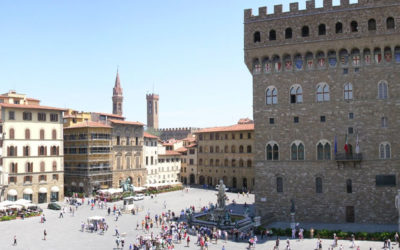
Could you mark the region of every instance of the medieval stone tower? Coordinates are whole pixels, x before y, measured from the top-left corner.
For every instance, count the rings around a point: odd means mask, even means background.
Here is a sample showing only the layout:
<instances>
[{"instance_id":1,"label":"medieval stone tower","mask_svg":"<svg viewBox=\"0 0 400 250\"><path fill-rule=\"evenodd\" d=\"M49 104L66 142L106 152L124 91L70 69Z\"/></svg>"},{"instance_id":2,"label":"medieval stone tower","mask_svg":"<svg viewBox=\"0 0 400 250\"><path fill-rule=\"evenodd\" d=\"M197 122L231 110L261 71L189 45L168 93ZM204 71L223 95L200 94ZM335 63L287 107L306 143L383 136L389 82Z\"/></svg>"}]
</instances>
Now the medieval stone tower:
<instances>
[{"instance_id":1,"label":"medieval stone tower","mask_svg":"<svg viewBox=\"0 0 400 250\"><path fill-rule=\"evenodd\" d=\"M245 62L253 78L253 110L255 125L255 196L256 212L265 221L291 221L291 212L295 213L295 222L352 223L393 223L399 218L394 203L399 186L400 170L399 110L400 98L400 0L360 0L352 5L348 0L341 0L340 5L334 7L331 0L324 0L322 8L316 8L314 0L306 1L306 9L300 11L297 3L291 3L289 11L283 13L281 5L274 6L274 14L268 13L266 7L259 8L258 15L253 15L252 10L244 10L244 36Z\"/></svg>"},{"instance_id":2,"label":"medieval stone tower","mask_svg":"<svg viewBox=\"0 0 400 250\"><path fill-rule=\"evenodd\" d=\"M123 94L122 89L120 85L120 82L119 73L117 69L116 81L115 79L115 85L113 89L113 94L112 98L113 104L113 114L119 115L122 116L123 112Z\"/></svg>"},{"instance_id":3,"label":"medieval stone tower","mask_svg":"<svg viewBox=\"0 0 400 250\"><path fill-rule=\"evenodd\" d=\"M148 94L146 95L147 107L147 127L149 128L156 129L156 131L159 127L158 110L159 95L152 93L153 94Z\"/></svg>"}]
</instances>

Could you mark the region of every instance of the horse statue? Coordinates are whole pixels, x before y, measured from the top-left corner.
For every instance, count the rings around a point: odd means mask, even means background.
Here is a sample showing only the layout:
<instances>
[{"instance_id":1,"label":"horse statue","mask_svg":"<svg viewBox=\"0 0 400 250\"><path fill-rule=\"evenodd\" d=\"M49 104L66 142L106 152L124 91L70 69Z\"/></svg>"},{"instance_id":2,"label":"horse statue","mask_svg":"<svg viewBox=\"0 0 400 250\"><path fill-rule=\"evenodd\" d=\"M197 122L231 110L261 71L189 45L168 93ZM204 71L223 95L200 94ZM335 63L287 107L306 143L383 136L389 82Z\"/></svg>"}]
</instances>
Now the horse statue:
<instances>
[{"instance_id":1,"label":"horse statue","mask_svg":"<svg viewBox=\"0 0 400 250\"><path fill-rule=\"evenodd\" d=\"M120 186L121 188L122 186L123 192L127 192L134 193L134 185L133 185L130 177L129 177L124 181L122 181Z\"/></svg>"}]
</instances>

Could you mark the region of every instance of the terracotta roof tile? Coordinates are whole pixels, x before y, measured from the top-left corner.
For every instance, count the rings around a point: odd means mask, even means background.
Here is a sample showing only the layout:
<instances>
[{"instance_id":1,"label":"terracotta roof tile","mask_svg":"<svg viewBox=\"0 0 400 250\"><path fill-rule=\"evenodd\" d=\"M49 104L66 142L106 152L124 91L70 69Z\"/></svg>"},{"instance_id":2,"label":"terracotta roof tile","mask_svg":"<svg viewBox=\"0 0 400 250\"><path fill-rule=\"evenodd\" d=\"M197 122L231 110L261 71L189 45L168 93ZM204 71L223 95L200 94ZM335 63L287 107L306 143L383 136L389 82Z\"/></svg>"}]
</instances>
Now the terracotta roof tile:
<instances>
[{"instance_id":1,"label":"terracotta roof tile","mask_svg":"<svg viewBox=\"0 0 400 250\"><path fill-rule=\"evenodd\" d=\"M53 107L38 105L34 105L28 104L30 105L20 104L16 104L2 103L1 102L0 107L10 108L27 109L34 109L47 110L51 110L64 111L64 112L68 110L66 109Z\"/></svg>"},{"instance_id":2,"label":"terracotta roof tile","mask_svg":"<svg viewBox=\"0 0 400 250\"><path fill-rule=\"evenodd\" d=\"M103 113L97 112L93 112L93 113L106 116L120 118L124 118L122 119L126 118L120 115L115 114Z\"/></svg>"},{"instance_id":3,"label":"terracotta roof tile","mask_svg":"<svg viewBox=\"0 0 400 250\"><path fill-rule=\"evenodd\" d=\"M186 148L190 148L195 147L198 145L196 144L192 144L187 146L186 147Z\"/></svg>"},{"instance_id":4,"label":"terracotta roof tile","mask_svg":"<svg viewBox=\"0 0 400 250\"><path fill-rule=\"evenodd\" d=\"M200 133L217 132L224 132L237 131L241 131L254 130L254 124L234 124L236 125L228 126L214 127L202 129L194 132L196 133Z\"/></svg>"},{"instance_id":5,"label":"terracotta roof tile","mask_svg":"<svg viewBox=\"0 0 400 250\"><path fill-rule=\"evenodd\" d=\"M110 119L111 122L117 124L133 125L144 126L144 124L140 122L136 121L138 122L127 121L117 120Z\"/></svg>"},{"instance_id":6,"label":"terracotta roof tile","mask_svg":"<svg viewBox=\"0 0 400 250\"><path fill-rule=\"evenodd\" d=\"M112 128L112 127L106 124L96 122L92 122L88 121L86 122L82 122L74 124L68 127L63 128L65 129L78 128L83 128L87 127L94 128Z\"/></svg>"},{"instance_id":7,"label":"terracotta roof tile","mask_svg":"<svg viewBox=\"0 0 400 250\"><path fill-rule=\"evenodd\" d=\"M144 133L144 137L149 138L157 139L158 137L149 133L145 132Z\"/></svg>"},{"instance_id":8,"label":"terracotta roof tile","mask_svg":"<svg viewBox=\"0 0 400 250\"><path fill-rule=\"evenodd\" d=\"M161 154L159 155L166 156L174 156L172 155L180 156L181 154L179 152L175 151L167 150L165 154Z\"/></svg>"},{"instance_id":9,"label":"terracotta roof tile","mask_svg":"<svg viewBox=\"0 0 400 250\"><path fill-rule=\"evenodd\" d=\"M174 151L181 152L187 152L187 148L183 147L181 147L177 149Z\"/></svg>"}]
</instances>

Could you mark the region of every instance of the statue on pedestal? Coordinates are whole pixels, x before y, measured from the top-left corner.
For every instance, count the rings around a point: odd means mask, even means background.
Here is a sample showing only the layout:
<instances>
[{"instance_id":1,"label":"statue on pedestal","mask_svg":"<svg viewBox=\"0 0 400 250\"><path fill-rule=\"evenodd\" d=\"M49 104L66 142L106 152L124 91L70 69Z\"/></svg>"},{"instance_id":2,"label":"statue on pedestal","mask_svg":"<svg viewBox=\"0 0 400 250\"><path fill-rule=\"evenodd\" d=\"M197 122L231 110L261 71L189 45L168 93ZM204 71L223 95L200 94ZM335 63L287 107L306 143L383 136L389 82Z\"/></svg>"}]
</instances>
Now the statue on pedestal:
<instances>
[{"instance_id":1,"label":"statue on pedestal","mask_svg":"<svg viewBox=\"0 0 400 250\"><path fill-rule=\"evenodd\" d=\"M217 196L218 198L217 203L218 201L218 207L220 210L224 210L225 208L225 203L226 197L225 190L226 186L224 184L222 178L219 183L219 188Z\"/></svg>"}]
</instances>

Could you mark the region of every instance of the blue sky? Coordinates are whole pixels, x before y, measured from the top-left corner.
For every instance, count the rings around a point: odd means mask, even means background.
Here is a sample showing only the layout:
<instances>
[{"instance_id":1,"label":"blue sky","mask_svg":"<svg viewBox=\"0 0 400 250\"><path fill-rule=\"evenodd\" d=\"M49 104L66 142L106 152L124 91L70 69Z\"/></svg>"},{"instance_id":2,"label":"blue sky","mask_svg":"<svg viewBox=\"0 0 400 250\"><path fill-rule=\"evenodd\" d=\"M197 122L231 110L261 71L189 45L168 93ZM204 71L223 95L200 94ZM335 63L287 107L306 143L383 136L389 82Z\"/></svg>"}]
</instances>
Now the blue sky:
<instances>
[{"instance_id":1,"label":"blue sky","mask_svg":"<svg viewBox=\"0 0 400 250\"><path fill-rule=\"evenodd\" d=\"M81 111L111 112L112 105L111 98L116 72L118 65L124 94L124 114L129 120L146 122L146 111L145 94L154 90L160 95L160 127L207 127L233 124L243 117L252 117L252 83L251 76L243 62L243 9L252 8L258 13L258 7L267 6L269 12L273 9L273 5L282 3L286 11L290 1L284 0L148 0L144 1L124 0L94 0L27 1L1 1L0 6L0 92L4 93L11 89L42 100L42 105L70 108ZM305 1L299 1L301 9L305 7ZM317 1L317 7L322 5L322 1ZM333 0L335 5L340 1Z\"/></svg>"}]
</instances>

